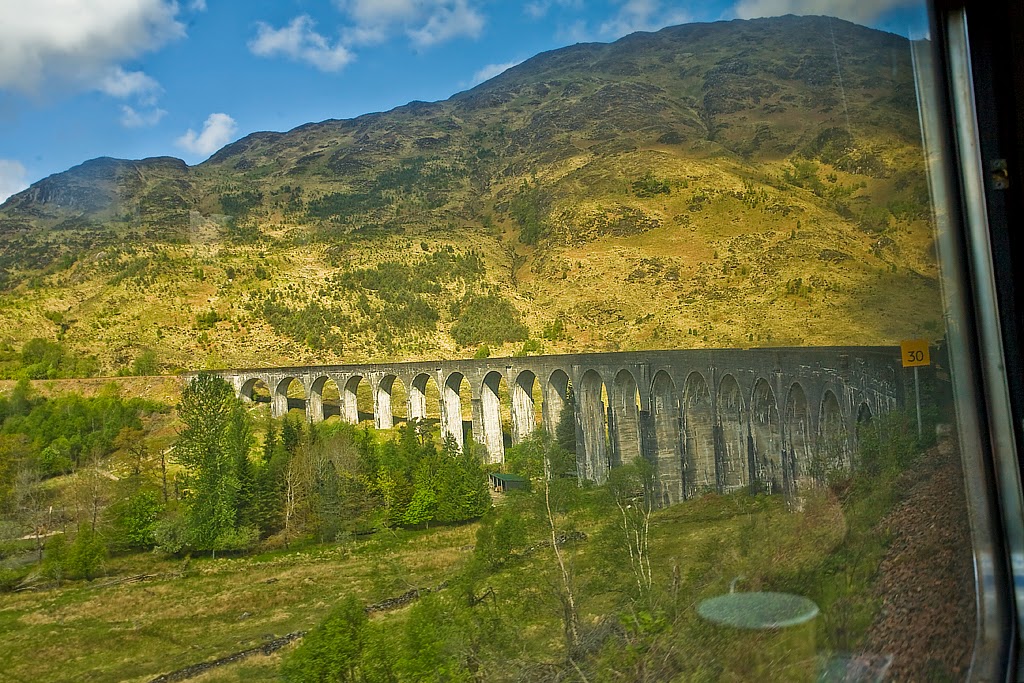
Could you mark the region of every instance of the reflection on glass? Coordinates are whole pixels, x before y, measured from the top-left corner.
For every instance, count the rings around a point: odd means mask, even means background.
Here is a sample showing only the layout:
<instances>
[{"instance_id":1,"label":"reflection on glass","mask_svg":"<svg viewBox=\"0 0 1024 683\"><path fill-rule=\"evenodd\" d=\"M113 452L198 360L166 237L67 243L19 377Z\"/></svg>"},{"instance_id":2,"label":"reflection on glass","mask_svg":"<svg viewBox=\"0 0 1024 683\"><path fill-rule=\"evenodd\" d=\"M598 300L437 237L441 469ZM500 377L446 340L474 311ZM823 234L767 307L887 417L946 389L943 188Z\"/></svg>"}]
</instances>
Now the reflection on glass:
<instances>
[{"instance_id":1,"label":"reflection on glass","mask_svg":"<svg viewBox=\"0 0 1024 683\"><path fill-rule=\"evenodd\" d=\"M828 17L787 17L678 26L545 53L442 103L416 102L387 113L251 136L194 167L149 159L129 200L102 195L102 217L73 196L78 219L102 222L73 274L47 261L30 275L55 298L97 287L75 315L104 311L91 326L66 322L65 333L112 369L111 339L153 315L161 319L151 341L165 367L189 370L174 425L163 425L161 469L128 468L108 494L82 484L88 458L47 444L45 477L78 476L64 514L82 537L111 533L110 572L139 567L141 552L153 549L163 609L189 612L146 624L163 648L183 621L218 614L209 647L154 663L126 644L129 678L172 669L187 656L208 660L272 633L282 655L252 667L293 681L779 681L958 680L966 676L974 642L974 575L925 161L914 72L908 38ZM15 586L63 590L62 546L42 542L51 530L27 482L9 516L30 519L39 556L39 585L19 574ZM0 219L81 238L80 227L41 187L16 195L0 209ZM71 586L64 609L24 591L9 601L20 625L48 609L109 626L115 619ZM65 356L24 343L17 362L57 378ZM923 339L932 364L910 371L898 344ZM131 434L96 448L97 458L132 452ZM129 194L120 168L87 167ZM100 645L81 643L86 668L108 656ZM31 408L9 399L1 414L23 418ZM225 681L248 676L241 664L225 662ZM86 509L106 511L86 533ZM92 580L92 570L69 570L72 581ZM144 622L142 606L119 607ZM3 430L29 434L13 420Z\"/></svg>"}]
</instances>

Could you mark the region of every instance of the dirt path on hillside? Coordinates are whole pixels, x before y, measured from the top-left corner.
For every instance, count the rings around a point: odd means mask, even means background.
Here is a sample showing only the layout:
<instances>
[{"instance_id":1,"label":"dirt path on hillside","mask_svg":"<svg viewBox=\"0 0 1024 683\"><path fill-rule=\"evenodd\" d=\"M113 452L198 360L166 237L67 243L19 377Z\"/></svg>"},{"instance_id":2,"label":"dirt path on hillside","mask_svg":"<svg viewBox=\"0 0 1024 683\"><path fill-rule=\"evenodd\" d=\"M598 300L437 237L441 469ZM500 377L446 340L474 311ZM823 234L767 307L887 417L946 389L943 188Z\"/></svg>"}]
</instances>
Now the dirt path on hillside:
<instances>
[{"instance_id":1,"label":"dirt path on hillside","mask_svg":"<svg viewBox=\"0 0 1024 683\"><path fill-rule=\"evenodd\" d=\"M938 446L927 453L919 464L903 476L908 496L879 526L879 531L893 533L892 543L880 567L875 590L883 605L868 632L864 649L868 653L892 656L892 663L887 679L894 681L957 681L966 678L973 646L975 623L974 574L966 501L959 455L953 437L945 437Z\"/></svg>"}]
</instances>

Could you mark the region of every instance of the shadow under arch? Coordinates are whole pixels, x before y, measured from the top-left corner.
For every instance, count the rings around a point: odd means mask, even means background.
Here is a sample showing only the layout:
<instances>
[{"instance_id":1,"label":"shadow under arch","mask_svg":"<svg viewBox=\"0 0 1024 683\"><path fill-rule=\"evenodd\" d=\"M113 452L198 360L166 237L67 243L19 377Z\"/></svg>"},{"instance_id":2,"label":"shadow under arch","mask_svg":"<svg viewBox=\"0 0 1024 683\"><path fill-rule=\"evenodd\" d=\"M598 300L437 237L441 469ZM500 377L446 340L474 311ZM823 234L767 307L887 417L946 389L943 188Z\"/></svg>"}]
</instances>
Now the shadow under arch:
<instances>
[{"instance_id":1,"label":"shadow under arch","mask_svg":"<svg viewBox=\"0 0 1024 683\"><path fill-rule=\"evenodd\" d=\"M279 380L273 391L272 400L272 414L276 417L284 416L291 410L300 410L306 413L307 389L297 377L288 376Z\"/></svg>"},{"instance_id":2,"label":"shadow under arch","mask_svg":"<svg viewBox=\"0 0 1024 683\"><path fill-rule=\"evenodd\" d=\"M255 403L270 403L272 399L270 390L266 383L260 378L251 378L244 383L239 392L239 396L243 399Z\"/></svg>"},{"instance_id":3,"label":"shadow under arch","mask_svg":"<svg viewBox=\"0 0 1024 683\"><path fill-rule=\"evenodd\" d=\"M719 382L718 397L718 422L716 452L716 471L721 491L728 492L738 490L749 485L754 466L749 447L745 408L742 391L734 375L726 373Z\"/></svg>"}]
</instances>

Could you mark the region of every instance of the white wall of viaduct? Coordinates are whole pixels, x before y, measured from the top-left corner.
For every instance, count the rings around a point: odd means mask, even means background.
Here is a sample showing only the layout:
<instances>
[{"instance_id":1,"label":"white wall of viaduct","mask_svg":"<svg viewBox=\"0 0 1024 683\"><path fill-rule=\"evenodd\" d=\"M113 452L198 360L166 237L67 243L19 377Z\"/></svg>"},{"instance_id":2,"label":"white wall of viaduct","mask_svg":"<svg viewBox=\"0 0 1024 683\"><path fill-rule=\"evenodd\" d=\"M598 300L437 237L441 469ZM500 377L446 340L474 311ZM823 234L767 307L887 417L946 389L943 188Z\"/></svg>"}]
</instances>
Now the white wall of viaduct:
<instances>
[{"instance_id":1,"label":"white wall of viaduct","mask_svg":"<svg viewBox=\"0 0 1024 683\"><path fill-rule=\"evenodd\" d=\"M603 353L380 364L226 370L215 373L229 381L241 397L252 401L254 385L260 381L270 393L272 415L279 416L300 407L312 423L324 419L323 387L333 381L340 396L340 419L354 423L360 420L358 390L364 382L370 387L374 425L382 430L393 427L396 408L412 419L427 416L427 391L438 396L441 433L464 444L468 429L495 465L505 459L499 388L509 392L511 408L511 443L518 443L540 426L553 433L564 409L572 410L576 428L578 473L584 479L603 483L610 468L643 456L655 464L662 502L668 504L711 490L725 492L754 485L769 491L790 491L822 465L849 467L864 421L904 403L906 375L900 364L898 347L812 347L806 348L692 350ZM396 383L404 385L407 397L404 407L391 404ZM464 422L463 396L471 395L471 420ZM303 397L287 396L294 381ZM538 421L537 401L544 408Z\"/></svg>"}]
</instances>

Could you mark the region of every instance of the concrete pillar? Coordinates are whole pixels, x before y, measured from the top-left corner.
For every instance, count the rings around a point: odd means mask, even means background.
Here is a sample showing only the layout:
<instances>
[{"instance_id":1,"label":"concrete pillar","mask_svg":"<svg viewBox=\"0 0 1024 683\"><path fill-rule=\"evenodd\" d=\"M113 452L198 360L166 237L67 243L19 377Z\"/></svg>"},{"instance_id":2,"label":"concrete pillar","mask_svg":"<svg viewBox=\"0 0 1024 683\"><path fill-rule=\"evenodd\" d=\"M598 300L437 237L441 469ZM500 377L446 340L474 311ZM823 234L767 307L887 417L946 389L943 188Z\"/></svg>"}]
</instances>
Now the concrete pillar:
<instances>
[{"instance_id":1,"label":"concrete pillar","mask_svg":"<svg viewBox=\"0 0 1024 683\"><path fill-rule=\"evenodd\" d=\"M605 483L610 458L607 450L605 424L606 418L606 410L601 393L603 382L599 374L592 370L582 376L579 387L575 394L579 403L579 412L586 473L586 478L599 484Z\"/></svg>"},{"instance_id":2,"label":"concrete pillar","mask_svg":"<svg viewBox=\"0 0 1024 683\"><path fill-rule=\"evenodd\" d=\"M422 420L426 418L426 399L425 394L428 375L422 374L413 378L408 385L408 416L410 420Z\"/></svg>"},{"instance_id":3,"label":"concrete pillar","mask_svg":"<svg viewBox=\"0 0 1024 683\"><path fill-rule=\"evenodd\" d=\"M488 461L493 464L498 464L504 461L504 449L503 434L501 422L501 408L499 394L501 375L496 372L492 372L487 375L481 385L480 398L482 433L482 441L487 449ZM476 422L474 418L474 433L477 429ZM474 410L477 404L474 399Z\"/></svg>"},{"instance_id":4,"label":"concrete pillar","mask_svg":"<svg viewBox=\"0 0 1024 683\"><path fill-rule=\"evenodd\" d=\"M542 414L544 427L549 435L554 436L563 410L566 406L568 375L562 371L558 372L548 377L540 378L543 394Z\"/></svg>"},{"instance_id":5,"label":"concrete pillar","mask_svg":"<svg viewBox=\"0 0 1024 683\"><path fill-rule=\"evenodd\" d=\"M306 417L308 422L315 424L323 421L324 415L322 396L322 384L321 389L311 388L308 393L306 401Z\"/></svg>"},{"instance_id":6,"label":"concrete pillar","mask_svg":"<svg viewBox=\"0 0 1024 683\"><path fill-rule=\"evenodd\" d=\"M287 390L288 386L284 379L274 378L268 384L268 388L271 392L271 417L278 418L285 416L288 412L288 403Z\"/></svg>"},{"instance_id":7,"label":"concrete pillar","mask_svg":"<svg viewBox=\"0 0 1024 683\"><path fill-rule=\"evenodd\" d=\"M514 381L510 381L511 395L512 444L518 444L529 436L536 428L536 409L533 394L535 387L535 377L532 372L524 371Z\"/></svg>"},{"instance_id":8,"label":"concrete pillar","mask_svg":"<svg viewBox=\"0 0 1024 683\"><path fill-rule=\"evenodd\" d=\"M669 375L660 371L655 377L652 384L652 430L656 470L659 484L662 504L667 505L676 503L683 499L684 477L682 462L680 406L674 383Z\"/></svg>"},{"instance_id":9,"label":"concrete pillar","mask_svg":"<svg viewBox=\"0 0 1024 683\"><path fill-rule=\"evenodd\" d=\"M610 440L613 448L612 465L617 466L632 462L641 455L641 445L639 413L640 409L637 403L637 385L631 374L625 370L618 373L610 400L611 404L609 411L609 428Z\"/></svg>"},{"instance_id":10,"label":"concrete pillar","mask_svg":"<svg viewBox=\"0 0 1024 683\"><path fill-rule=\"evenodd\" d=\"M383 377L378 380L374 392L374 411L375 427L380 430L389 429L394 427L391 399L391 390L393 382L393 377Z\"/></svg>"},{"instance_id":11,"label":"concrete pillar","mask_svg":"<svg viewBox=\"0 0 1024 683\"><path fill-rule=\"evenodd\" d=\"M340 405L341 419L350 424L358 424L359 420L357 391L358 385L362 378L358 376L347 379L343 384L339 381Z\"/></svg>"},{"instance_id":12,"label":"concrete pillar","mask_svg":"<svg viewBox=\"0 0 1024 683\"><path fill-rule=\"evenodd\" d=\"M459 389L463 377L456 373L449 377L440 377L439 385L441 396L440 404L442 436L451 436L461 449L464 443L464 438L461 403Z\"/></svg>"},{"instance_id":13,"label":"concrete pillar","mask_svg":"<svg viewBox=\"0 0 1024 683\"><path fill-rule=\"evenodd\" d=\"M748 461L747 434L747 427L744 421L742 392L734 376L728 373L718 384L715 406L716 425L715 437L717 484L721 492L725 493L741 489L749 483L750 469Z\"/></svg>"}]
</instances>

